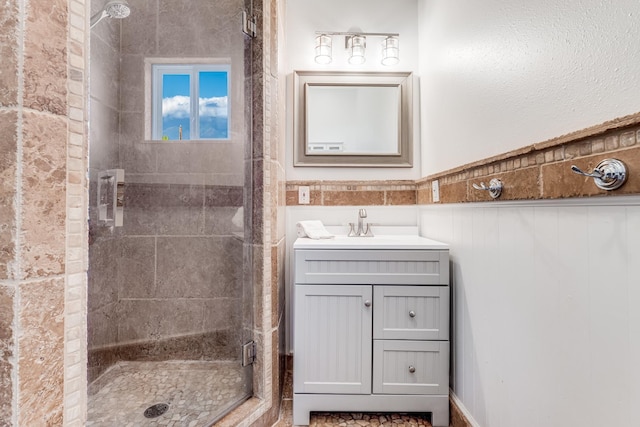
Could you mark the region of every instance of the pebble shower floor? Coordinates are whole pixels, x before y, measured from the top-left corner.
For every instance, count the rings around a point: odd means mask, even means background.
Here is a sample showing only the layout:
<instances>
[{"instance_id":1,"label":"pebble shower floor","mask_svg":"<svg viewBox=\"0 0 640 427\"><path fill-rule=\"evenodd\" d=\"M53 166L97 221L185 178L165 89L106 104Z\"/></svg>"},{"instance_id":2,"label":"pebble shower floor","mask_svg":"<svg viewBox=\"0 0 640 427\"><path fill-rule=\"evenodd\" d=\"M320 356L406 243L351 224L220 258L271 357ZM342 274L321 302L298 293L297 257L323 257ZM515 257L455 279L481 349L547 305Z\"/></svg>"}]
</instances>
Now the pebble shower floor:
<instances>
[{"instance_id":1,"label":"pebble shower floor","mask_svg":"<svg viewBox=\"0 0 640 427\"><path fill-rule=\"evenodd\" d=\"M168 426L193 427L208 426L211 421L237 402L248 379L244 377L243 370L238 362L167 361L169 362L120 362L108 370L89 387L88 419L86 426L114 427ZM156 418L144 418L145 410L151 406L160 403L168 404L169 410Z\"/></svg>"}]
</instances>

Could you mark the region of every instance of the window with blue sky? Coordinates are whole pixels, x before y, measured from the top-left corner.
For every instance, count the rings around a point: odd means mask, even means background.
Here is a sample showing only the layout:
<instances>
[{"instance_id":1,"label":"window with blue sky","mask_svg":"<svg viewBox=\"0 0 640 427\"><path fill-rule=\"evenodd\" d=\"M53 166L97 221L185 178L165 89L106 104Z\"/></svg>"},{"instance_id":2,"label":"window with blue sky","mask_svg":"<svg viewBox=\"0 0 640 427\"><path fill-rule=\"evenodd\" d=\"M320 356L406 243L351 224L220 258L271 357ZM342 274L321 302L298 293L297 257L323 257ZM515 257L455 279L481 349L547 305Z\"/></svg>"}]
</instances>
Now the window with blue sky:
<instances>
[{"instance_id":1,"label":"window with blue sky","mask_svg":"<svg viewBox=\"0 0 640 427\"><path fill-rule=\"evenodd\" d=\"M228 101L229 87L229 67L225 65L215 65L155 64L153 68L153 140L206 140L229 139L229 105Z\"/></svg>"}]
</instances>

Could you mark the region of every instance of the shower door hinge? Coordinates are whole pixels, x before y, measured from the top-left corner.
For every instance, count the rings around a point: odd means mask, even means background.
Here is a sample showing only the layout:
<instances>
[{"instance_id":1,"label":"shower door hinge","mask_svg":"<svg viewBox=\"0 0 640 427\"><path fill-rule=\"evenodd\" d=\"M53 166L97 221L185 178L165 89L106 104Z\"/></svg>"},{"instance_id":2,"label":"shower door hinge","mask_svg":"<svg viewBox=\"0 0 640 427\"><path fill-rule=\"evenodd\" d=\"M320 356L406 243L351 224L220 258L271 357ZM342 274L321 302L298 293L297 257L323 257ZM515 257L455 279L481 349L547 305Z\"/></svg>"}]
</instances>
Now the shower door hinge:
<instances>
[{"instance_id":1,"label":"shower door hinge","mask_svg":"<svg viewBox=\"0 0 640 427\"><path fill-rule=\"evenodd\" d=\"M250 341L242 346L242 367L247 366L253 364L256 358L256 345L254 341Z\"/></svg>"},{"instance_id":2,"label":"shower door hinge","mask_svg":"<svg viewBox=\"0 0 640 427\"><path fill-rule=\"evenodd\" d=\"M242 31L249 36L253 38L257 37L256 36L256 18L254 17L249 18L247 12L243 10L242 21Z\"/></svg>"}]
</instances>

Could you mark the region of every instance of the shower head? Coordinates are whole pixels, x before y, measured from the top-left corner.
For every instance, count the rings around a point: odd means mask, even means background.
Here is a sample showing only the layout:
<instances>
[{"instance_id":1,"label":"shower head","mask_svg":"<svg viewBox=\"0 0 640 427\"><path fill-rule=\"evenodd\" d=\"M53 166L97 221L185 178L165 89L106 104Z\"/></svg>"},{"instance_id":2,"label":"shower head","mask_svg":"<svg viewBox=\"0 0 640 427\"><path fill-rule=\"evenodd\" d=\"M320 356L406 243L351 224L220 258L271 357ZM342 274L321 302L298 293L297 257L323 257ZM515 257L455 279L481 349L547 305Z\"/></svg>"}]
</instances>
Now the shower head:
<instances>
[{"instance_id":1,"label":"shower head","mask_svg":"<svg viewBox=\"0 0 640 427\"><path fill-rule=\"evenodd\" d=\"M90 22L90 30L99 22L106 17L120 19L128 17L130 13L130 8L126 0L112 0L107 2L101 11L92 16Z\"/></svg>"}]
</instances>

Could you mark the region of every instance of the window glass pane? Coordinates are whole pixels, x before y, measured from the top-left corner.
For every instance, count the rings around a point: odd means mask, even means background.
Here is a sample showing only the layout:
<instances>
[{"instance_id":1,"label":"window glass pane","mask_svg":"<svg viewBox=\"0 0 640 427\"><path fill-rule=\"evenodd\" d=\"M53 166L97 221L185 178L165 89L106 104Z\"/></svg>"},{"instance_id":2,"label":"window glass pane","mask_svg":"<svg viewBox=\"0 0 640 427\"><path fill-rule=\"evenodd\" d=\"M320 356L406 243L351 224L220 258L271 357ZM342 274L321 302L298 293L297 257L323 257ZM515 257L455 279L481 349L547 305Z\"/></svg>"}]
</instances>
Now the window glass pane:
<instances>
[{"instance_id":1,"label":"window glass pane","mask_svg":"<svg viewBox=\"0 0 640 427\"><path fill-rule=\"evenodd\" d=\"M177 140L181 139L186 140L190 139L190 75L186 74L163 74L162 87L162 140Z\"/></svg>"},{"instance_id":2,"label":"window glass pane","mask_svg":"<svg viewBox=\"0 0 640 427\"><path fill-rule=\"evenodd\" d=\"M226 71L203 71L199 73L199 120L200 138L217 139L224 139L228 138L228 75Z\"/></svg>"}]
</instances>

